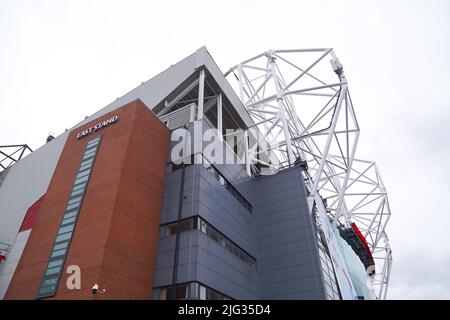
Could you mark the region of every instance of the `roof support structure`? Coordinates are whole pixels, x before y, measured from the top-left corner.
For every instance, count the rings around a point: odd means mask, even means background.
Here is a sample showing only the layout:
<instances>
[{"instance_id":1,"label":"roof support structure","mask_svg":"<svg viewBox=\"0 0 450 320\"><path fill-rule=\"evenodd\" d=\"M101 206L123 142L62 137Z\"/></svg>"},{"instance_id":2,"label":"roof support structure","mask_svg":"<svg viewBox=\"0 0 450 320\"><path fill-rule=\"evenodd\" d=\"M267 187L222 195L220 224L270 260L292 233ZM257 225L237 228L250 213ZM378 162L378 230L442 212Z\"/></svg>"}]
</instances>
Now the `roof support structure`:
<instances>
[{"instance_id":1,"label":"roof support structure","mask_svg":"<svg viewBox=\"0 0 450 320\"><path fill-rule=\"evenodd\" d=\"M14 164L20 160L26 155L32 152L31 148L27 145L25 144L21 144L23 145L6 145L0 146L0 172L1 172L7 169Z\"/></svg>"},{"instance_id":2,"label":"roof support structure","mask_svg":"<svg viewBox=\"0 0 450 320\"><path fill-rule=\"evenodd\" d=\"M203 119L204 109L204 90L205 76L205 72L202 68L200 71L199 82L198 105L197 120L199 120Z\"/></svg>"},{"instance_id":3,"label":"roof support structure","mask_svg":"<svg viewBox=\"0 0 450 320\"><path fill-rule=\"evenodd\" d=\"M275 153L279 163L263 163L265 165L280 169L292 166L299 160L307 162L308 187L312 195L318 193L327 203L327 209L335 227L339 224L349 228L354 221L366 238L376 263L376 273L372 280L373 286L379 289L377 293L379 299L385 299L387 291L392 260L392 253L386 232L386 228L390 215L390 209L386 191L375 162L355 159L360 130L342 66L332 48L318 48L314 49L282 50L268 50L231 68L225 75L234 88L255 123L252 127L256 128L269 143L261 150L255 151L256 146L246 146L246 155L250 163L262 163L257 154L268 151Z\"/></svg>"}]
</instances>

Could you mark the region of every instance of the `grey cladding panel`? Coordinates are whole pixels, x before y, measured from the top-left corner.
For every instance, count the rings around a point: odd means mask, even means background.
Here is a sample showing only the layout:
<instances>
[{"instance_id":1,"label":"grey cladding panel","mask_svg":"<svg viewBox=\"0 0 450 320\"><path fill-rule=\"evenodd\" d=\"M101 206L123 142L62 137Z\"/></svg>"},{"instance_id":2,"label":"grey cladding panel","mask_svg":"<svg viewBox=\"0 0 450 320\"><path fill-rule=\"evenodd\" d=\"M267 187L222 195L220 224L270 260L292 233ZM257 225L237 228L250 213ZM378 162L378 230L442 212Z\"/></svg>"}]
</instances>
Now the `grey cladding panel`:
<instances>
[{"instance_id":1,"label":"grey cladding panel","mask_svg":"<svg viewBox=\"0 0 450 320\"><path fill-rule=\"evenodd\" d=\"M191 122L191 115L193 111L192 109L194 109L195 111L196 106L195 104L191 104L189 105L184 107L165 115L161 116L160 119L161 121L165 122L169 129L169 130L173 130L182 127Z\"/></svg>"}]
</instances>

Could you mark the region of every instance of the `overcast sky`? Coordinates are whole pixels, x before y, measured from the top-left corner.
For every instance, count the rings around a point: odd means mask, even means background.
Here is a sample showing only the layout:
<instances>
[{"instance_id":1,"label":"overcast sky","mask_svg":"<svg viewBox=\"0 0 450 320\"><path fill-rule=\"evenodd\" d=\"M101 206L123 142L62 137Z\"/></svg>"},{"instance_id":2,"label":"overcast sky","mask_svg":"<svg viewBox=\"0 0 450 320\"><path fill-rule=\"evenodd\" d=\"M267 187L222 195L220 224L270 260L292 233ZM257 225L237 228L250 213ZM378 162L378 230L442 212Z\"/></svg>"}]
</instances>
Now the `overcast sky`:
<instances>
[{"instance_id":1,"label":"overcast sky","mask_svg":"<svg viewBox=\"0 0 450 320\"><path fill-rule=\"evenodd\" d=\"M60 134L65 130L204 45L223 71L243 60L268 49L333 47L344 67L361 129L357 157L376 160L389 193L392 215L388 230L394 254L394 263L388 299L450 299L450 214L448 202L450 198L450 146L450 1L299 1L150 1L42 1L0 0L0 145L28 143L34 150L43 144L49 132Z\"/></svg>"}]
</instances>

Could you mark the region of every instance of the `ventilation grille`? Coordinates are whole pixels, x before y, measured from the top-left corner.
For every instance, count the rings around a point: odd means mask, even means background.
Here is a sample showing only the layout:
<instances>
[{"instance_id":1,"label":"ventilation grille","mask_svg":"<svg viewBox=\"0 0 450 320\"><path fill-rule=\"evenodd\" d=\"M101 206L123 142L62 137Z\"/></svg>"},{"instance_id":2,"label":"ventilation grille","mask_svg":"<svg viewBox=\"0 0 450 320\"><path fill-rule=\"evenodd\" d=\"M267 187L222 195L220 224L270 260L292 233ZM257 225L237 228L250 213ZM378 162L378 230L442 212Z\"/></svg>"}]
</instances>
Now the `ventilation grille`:
<instances>
[{"instance_id":1,"label":"ventilation grille","mask_svg":"<svg viewBox=\"0 0 450 320\"><path fill-rule=\"evenodd\" d=\"M195 112L196 104L192 103L167 114L160 116L160 120L165 123L170 130L174 130L183 126L193 121Z\"/></svg>"}]
</instances>

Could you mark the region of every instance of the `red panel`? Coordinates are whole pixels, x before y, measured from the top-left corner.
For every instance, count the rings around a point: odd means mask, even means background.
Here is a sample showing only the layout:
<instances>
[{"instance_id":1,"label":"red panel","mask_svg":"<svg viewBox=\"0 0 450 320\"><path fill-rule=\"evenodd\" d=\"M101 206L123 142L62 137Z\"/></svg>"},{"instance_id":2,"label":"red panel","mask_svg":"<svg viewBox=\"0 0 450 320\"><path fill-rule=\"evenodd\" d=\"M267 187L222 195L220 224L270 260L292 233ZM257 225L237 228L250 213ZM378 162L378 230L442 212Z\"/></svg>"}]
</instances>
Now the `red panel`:
<instances>
[{"instance_id":1,"label":"red panel","mask_svg":"<svg viewBox=\"0 0 450 320\"><path fill-rule=\"evenodd\" d=\"M353 229L357 234L359 238L362 242L363 243L366 250L368 254L370 259L373 263L374 265L372 254L369 247L367 242L365 238L362 234L359 229L355 223L352 223L352 227Z\"/></svg>"},{"instance_id":2,"label":"red panel","mask_svg":"<svg viewBox=\"0 0 450 320\"><path fill-rule=\"evenodd\" d=\"M28 209L21 226L19 230L19 232L25 231L31 229L36 219L37 215L38 212L44 198L45 194L40 198Z\"/></svg>"}]
</instances>

